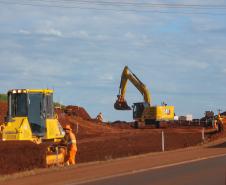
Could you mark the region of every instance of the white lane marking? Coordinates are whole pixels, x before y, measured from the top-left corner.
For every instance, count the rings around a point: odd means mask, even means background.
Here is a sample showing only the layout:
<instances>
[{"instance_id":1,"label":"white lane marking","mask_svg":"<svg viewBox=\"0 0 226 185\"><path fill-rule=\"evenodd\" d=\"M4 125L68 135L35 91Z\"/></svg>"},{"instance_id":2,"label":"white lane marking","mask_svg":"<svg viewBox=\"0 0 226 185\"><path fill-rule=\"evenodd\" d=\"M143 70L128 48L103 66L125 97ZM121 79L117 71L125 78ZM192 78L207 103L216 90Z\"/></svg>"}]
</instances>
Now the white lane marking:
<instances>
[{"instance_id":1,"label":"white lane marking","mask_svg":"<svg viewBox=\"0 0 226 185\"><path fill-rule=\"evenodd\" d=\"M220 155L215 155L208 157L204 157L196 159L184 161L171 164L157 166L155 167L141 169L129 171L129 172L120 173L120 174L111 175L104 177L100 177L91 179L78 182L74 182L63 184L66 185L78 185L88 183L104 180L113 178L120 177L124 176L131 175L148 171L160 169L176 166L197 162L210 159L223 157L226 156L226 154L218 154Z\"/></svg>"}]
</instances>

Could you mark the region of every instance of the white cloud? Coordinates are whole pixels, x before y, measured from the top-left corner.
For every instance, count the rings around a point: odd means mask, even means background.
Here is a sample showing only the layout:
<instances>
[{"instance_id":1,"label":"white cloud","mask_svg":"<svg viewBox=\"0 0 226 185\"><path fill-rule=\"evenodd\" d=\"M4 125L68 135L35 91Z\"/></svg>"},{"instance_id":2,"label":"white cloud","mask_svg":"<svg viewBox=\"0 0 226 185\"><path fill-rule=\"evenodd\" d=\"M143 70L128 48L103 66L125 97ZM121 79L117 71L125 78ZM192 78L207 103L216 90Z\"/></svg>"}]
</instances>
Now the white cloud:
<instances>
[{"instance_id":1,"label":"white cloud","mask_svg":"<svg viewBox=\"0 0 226 185\"><path fill-rule=\"evenodd\" d=\"M137 34L130 32L128 32L124 34L124 37L130 42L134 45L138 47L144 47L150 44L151 44L151 40L147 35L143 34Z\"/></svg>"},{"instance_id":2,"label":"white cloud","mask_svg":"<svg viewBox=\"0 0 226 185\"><path fill-rule=\"evenodd\" d=\"M89 33L88 32L84 30L79 30L81 31L73 32L72 34L68 34L75 38L84 39L89 39L90 37Z\"/></svg>"},{"instance_id":3,"label":"white cloud","mask_svg":"<svg viewBox=\"0 0 226 185\"><path fill-rule=\"evenodd\" d=\"M195 61L189 60L184 60L182 64L183 66L197 69L205 69L210 65L208 63L204 62Z\"/></svg>"},{"instance_id":4,"label":"white cloud","mask_svg":"<svg viewBox=\"0 0 226 185\"><path fill-rule=\"evenodd\" d=\"M128 31L125 35L126 38L129 39L134 39L135 37L135 35L133 33L129 32Z\"/></svg>"},{"instance_id":5,"label":"white cloud","mask_svg":"<svg viewBox=\"0 0 226 185\"><path fill-rule=\"evenodd\" d=\"M22 29L18 31L20 32L19 33L26 35L30 35L31 34L30 31Z\"/></svg>"},{"instance_id":6,"label":"white cloud","mask_svg":"<svg viewBox=\"0 0 226 185\"><path fill-rule=\"evenodd\" d=\"M111 74L102 74L104 75L100 75L99 78L100 79L106 81L113 81L114 80L114 76Z\"/></svg>"},{"instance_id":7,"label":"white cloud","mask_svg":"<svg viewBox=\"0 0 226 185\"><path fill-rule=\"evenodd\" d=\"M63 35L61 31L53 28L49 28L47 29L43 29L36 32L39 34L41 34L49 36L62 37Z\"/></svg>"}]
</instances>

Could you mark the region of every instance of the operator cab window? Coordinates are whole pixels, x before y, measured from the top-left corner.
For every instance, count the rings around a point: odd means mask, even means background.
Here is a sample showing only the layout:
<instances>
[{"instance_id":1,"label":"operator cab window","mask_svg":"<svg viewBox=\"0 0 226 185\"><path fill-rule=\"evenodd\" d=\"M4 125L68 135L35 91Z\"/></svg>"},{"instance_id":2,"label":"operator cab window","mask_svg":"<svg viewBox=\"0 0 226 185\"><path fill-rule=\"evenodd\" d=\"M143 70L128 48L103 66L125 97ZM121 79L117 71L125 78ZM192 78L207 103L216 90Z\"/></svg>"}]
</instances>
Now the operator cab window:
<instances>
[{"instance_id":1,"label":"operator cab window","mask_svg":"<svg viewBox=\"0 0 226 185\"><path fill-rule=\"evenodd\" d=\"M14 117L18 117L16 116L20 117L27 116L27 104L26 106L27 98L27 94L23 93L14 93L16 94L12 94L11 102L12 112L12 116Z\"/></svg>"},{"instance_id":2,"label":"operator cab window","mask_svg":"<svg viewBox=\"0 0 226 185\"><path fill-rule=\"evenodd\" d=\"M28 116L29 122L31 126L32 131L35 135L42 136L44 135L45 131L45 116L43 112L43 94L39 93L30 93L28 99Z\"/></svg>"}]
</instances>

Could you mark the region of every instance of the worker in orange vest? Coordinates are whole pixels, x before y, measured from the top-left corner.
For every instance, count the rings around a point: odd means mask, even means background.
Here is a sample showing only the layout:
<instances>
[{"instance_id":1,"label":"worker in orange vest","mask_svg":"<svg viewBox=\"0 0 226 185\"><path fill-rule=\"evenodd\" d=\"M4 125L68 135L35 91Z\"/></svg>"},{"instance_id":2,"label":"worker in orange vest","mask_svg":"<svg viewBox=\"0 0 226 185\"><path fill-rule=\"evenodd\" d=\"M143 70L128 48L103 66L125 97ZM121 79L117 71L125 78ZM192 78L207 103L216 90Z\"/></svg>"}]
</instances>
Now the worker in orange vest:
<instances>
[{"instance_id":1,"label":"worker in orange vest","mask_svg":"<svg viewBox=\"0 0 226 185\"><path fill-rule=\"evenodd\" d=\"M103 116L101 112L97 115L96 119L101 122L103 122Z\"/></svg>"},{"instance_id":2,"label":"worker in orange vest","mask_svg":"<svg viewBox=\"0 0 226 185\"><path fill-rule=\"evenodd\" d=\"M64 135L63 141L67 147L66 164L69 165L74 165L75 163L75 158L77 151L77 146L75 134L73 133L70 125L68 124L67 124L64 129L65 131L65 137Z\"/></svg>"}]
</instances>

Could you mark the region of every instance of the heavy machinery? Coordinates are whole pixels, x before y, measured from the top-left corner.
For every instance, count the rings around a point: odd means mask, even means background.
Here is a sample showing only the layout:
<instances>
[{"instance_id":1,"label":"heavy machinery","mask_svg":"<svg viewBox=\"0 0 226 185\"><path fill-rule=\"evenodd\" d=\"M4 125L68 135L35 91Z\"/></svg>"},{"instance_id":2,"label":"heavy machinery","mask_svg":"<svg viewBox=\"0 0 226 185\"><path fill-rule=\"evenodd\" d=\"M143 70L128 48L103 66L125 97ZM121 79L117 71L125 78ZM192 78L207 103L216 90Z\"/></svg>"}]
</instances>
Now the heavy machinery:
<instances>
[{"instance_id":1,"label":"heavy machinery","mask_svg":"<svg viewBox=\"0 0 226 185\"><path fill-rule=\"evenodd\" d=\"M53 90L45 89L14 89L8 91L8 109L7 116L4 123L2 125L2 141L23 141L25 140L34 142L37 144L43 143L47 143L46 160L46 164L49 165L56 163L61 163L64 161L64 157L63 153L60 153L57 143L59 143L64 136L64 131L58 121L57 117L54 113L53 96Z\"/></svg>"},{"instance_id":2,"label":"heavy machinery","mask_svg":"<svg viewBox=\"0 0 226 185\"><path fill-rule=\"evenodd\" d=\"M128 80L137 88L142 95L144 100L144 102L142 102L134 103L132 107L133 107L133 118L135 121L135 126L138 127L142 127L143 125L150 124L156 124L156 127L160 127L159 126L160 121L169 121L174 119L174 106L168 106L164 103L163 105L159 106L152 106L151 103L151 98L150 93L146 85L142 83L139 79L128 67L129 66L125 66L121 76L121 80L119 90L119 94L117 95L117 99L113 107L117 110L131 110L131 109L130 105L129 107L125 98L127 84Z\"/></svg>"}]
</instances>

